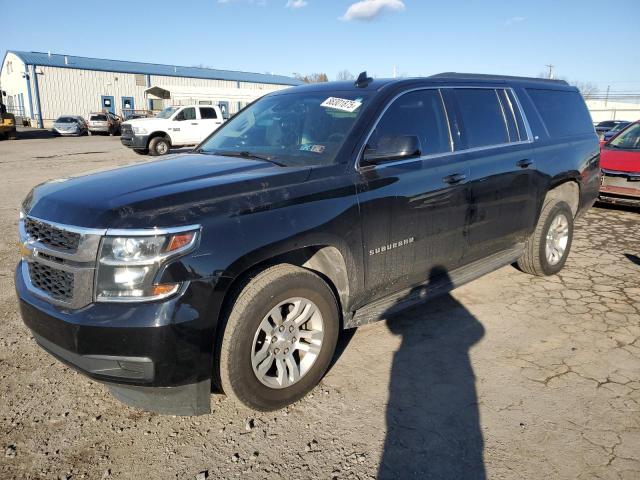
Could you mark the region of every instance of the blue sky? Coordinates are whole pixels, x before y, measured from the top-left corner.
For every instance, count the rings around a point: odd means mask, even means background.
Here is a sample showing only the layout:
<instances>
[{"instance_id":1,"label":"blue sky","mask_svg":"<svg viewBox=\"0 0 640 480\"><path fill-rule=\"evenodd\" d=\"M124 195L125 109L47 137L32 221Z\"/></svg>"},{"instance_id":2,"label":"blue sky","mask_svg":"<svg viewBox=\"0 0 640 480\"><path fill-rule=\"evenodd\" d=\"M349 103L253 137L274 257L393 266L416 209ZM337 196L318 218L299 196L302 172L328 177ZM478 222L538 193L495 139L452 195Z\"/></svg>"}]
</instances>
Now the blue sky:
<instances>
[{"instance_id":1,"label":"blue sky","mask_svg":"<svg viewBox=\"0 0 640 480\"><path fill-rule=\"evenodd\" d=\"M364 70L381 77L392 76L394 64L401 75L425 75L445 71L458 71L535 76L544 71L546 64L554 64L557 74L569 79L596 83L602 89L640 91L640 50L635 46L640 29L640 0L620 0L606 5L603 1L535 0L363 0L204 0L104 1L0 0L3 12L3 33L0 37L0 49L30 50L188 66L201 65L219 68L283 74L325 72L332 78L343 68L355 73Z\"/></svg>"}]
</instances>

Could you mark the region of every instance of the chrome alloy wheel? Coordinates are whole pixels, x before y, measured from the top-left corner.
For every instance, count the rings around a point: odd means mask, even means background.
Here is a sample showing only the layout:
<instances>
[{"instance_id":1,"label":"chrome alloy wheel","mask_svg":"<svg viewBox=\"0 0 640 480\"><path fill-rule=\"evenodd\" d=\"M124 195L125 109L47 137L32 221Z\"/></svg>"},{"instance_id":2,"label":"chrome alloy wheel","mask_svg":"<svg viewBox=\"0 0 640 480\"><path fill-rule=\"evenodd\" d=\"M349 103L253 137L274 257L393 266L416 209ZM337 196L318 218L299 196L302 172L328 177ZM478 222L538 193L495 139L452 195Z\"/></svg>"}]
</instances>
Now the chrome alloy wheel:
<instances>
[{"instance_id":1,"label":"chrome alloy wheel","mask_svg":"<svg viewBox=\"0 0 640 480\"><path fill-rule=\"evenodd\" d=\"M298 382L311 368L317 359L320 352L324 335L323 317L316 304L306 298L294 297L281 302L269 311L260 324L254 338L251 353L251 361L254 373L259 381L270 388L279 389L290 386Z\"/></svg>"},{"instance_id":2,"label":"chrome alloy wheel","mask_svg":"<svg viewBox=\"0 0 640 480\"><path fill-rule=\"evenodd\" d=\"M162 155L166 154L169 150L169 148L166 142L161 142L157 147L156 149L159 154Z\"/></svg>"},{"instance_id":3,"label":"chrome alloy wheel","mask_svg":"<svg viewBox=\"0 0 640 480\"><path fill-rule=\"evenodd\" d=\"M567 218L563 213L559 213L552 221L546 236L546 245L545 250L547 262L551 265L556 265L561 261L567 247L569 236L569 223Z\"/></svg>"}]
</instances>

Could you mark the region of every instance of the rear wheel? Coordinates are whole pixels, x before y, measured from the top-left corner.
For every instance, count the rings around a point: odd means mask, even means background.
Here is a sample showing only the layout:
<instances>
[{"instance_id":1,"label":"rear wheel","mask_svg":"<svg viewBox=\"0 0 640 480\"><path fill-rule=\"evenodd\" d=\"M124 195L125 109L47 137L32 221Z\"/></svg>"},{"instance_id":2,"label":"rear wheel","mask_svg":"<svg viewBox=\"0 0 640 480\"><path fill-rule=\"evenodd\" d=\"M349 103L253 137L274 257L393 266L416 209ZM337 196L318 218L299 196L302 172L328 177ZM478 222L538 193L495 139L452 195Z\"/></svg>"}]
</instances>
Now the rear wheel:
<instances>
[{"instance_id":1,"label":"rear wheel","mask_svg":"<svg viewBox=\"0 0 640 480\"><path fill-rule=\"evenodd\" d=\"M573 232L573 214L571 209L565 201L551 200L544 205L534 232L525 243L525 252L517 262L517 266L524 272L539 276L546 276L556 274L564 267L571 248Z\"/></svg>"},{"instance_id":2,"label":"rear wheel","mask_svg":"<svg viewBox=\"0 0 640 480\"><path fill-rule=\"evenodd\" d=\"M157 156L164 155L168 153L170 149L170 145L167 139L163 137L155 137L150 141L149 146L149 153L153 156Z\"/></svg>"},{"instance_id":3,"label":"rear wheel","mask_svg":"<svg viewBox=\"0 0 640 480\"><path fill-rule=\"evenodd\" d=\"M339 323L337 305L332 291L320 277L310 271L290 265L276 265L260 273L247 283L237 296L229 315L217 348L220 385L225 393L253 409L264 411L280 409L300 399L316 386L326 371L332 358L338 337Z\"/></svg>"}]
</instances>

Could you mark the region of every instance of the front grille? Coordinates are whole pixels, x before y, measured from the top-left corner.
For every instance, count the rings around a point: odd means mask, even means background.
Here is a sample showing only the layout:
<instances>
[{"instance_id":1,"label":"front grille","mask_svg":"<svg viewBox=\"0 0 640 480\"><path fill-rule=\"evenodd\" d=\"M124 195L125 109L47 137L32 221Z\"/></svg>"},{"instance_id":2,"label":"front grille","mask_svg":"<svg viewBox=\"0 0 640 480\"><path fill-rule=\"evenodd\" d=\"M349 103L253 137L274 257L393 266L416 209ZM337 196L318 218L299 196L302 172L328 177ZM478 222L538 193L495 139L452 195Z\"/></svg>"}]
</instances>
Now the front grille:
<instances>
[{"instance_id":1,"label":"front grille","mask_svg":"<svg viewBox=\"0 0 640 480\"><path fill-rule=\"evenodd\" d=\"M133 133L132 126L128 124L122 124L121 127L121 135L124 135L129 137L133 135Z\"/></svg>"},{"instance_id":2,"label":"front grille","mask_svg":"<svg viewBox=\"0 0 640 480\"><path fill-rule=\"evenodd\" d=\"M74 274L56 269L43 264L30 262L28 266L30 279L33 286L49 295L55 299L64 302L69 301L73 298L74 284Z\"/></svg>"},{"instance_id":3,"label":"front grille","mask_svg":"<svg viewBox=\"0 0 640 480\"><path fill-rule=\"evenodd\" d=\"M64 230L43 222L30 218L25 218L24 227L26 232L30 238L38 242L53 248L64 250L71 252L77 252L80 239L80 234Z\"/></svg>"}]
</instances>

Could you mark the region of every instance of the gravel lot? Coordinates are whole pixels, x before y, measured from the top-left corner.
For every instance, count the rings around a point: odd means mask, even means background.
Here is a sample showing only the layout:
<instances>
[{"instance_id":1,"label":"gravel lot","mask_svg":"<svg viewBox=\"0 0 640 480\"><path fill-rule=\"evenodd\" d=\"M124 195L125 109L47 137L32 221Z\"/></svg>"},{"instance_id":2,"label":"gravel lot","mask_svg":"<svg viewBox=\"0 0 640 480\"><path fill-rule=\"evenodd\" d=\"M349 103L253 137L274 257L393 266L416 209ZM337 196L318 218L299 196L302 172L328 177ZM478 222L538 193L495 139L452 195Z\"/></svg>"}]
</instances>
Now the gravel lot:
<instances>
[{"instance_id":1,"label":"gravel lot","mask_svg":"<svg viewBox=\"0 0 640 480\"><path fill-rule=\"evenodd\" d=\"M35 138L0 142L0 228L5 232L0 243L0 478L174 479L213 478L344 478L639 479L640 469L640 211L595 207L577 224L574 245L565 270L557 277L535 279L507 266L424 307L410 310L391 320L364 327L343 337L336 364L311 395L284 411L260 415L239 407L220 395L212 395L212 415L199 417L161 416L131 409L113 399L104 387L66 368L36 346L19 316L13 287L13 270L18 258L16 246L18 205L33 185L50 178L146 160L121 146L118 137Z\"/></svg>"}]
</instances>

